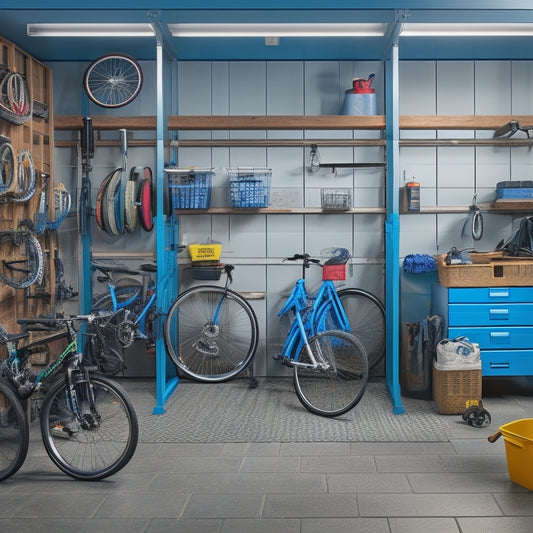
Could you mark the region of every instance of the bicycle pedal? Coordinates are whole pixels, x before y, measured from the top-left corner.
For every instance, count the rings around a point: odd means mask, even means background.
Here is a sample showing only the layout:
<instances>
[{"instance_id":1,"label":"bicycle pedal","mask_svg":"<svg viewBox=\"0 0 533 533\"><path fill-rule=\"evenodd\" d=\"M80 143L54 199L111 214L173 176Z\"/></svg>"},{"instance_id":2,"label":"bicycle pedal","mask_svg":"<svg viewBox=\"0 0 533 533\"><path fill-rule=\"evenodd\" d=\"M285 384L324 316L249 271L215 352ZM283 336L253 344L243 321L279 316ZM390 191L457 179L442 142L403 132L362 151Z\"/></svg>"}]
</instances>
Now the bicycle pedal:
<instances>
[{"instance_id":1,"label":"bicycle pedal","mask_svg":"<svg viewBox=\"0 0 533 533\"><path fill-rule=\"evenodd\" d=\"M65 439L68 439L75 433L67 427L58 424L53 427L52 427L50 432L52 436Z\"/></svg>"}]
</instances>

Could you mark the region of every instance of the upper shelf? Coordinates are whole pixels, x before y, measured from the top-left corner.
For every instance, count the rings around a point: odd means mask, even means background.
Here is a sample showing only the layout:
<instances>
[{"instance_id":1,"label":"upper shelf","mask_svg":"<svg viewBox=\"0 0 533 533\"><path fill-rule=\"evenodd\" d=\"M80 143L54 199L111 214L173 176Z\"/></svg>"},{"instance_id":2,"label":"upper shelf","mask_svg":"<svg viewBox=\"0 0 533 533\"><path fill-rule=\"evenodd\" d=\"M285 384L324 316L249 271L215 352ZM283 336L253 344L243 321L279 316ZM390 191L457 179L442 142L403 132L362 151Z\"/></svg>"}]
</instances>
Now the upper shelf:
<instances>
[{"instance_id":1,"label":"upper shelf","mask_svg":"<svg viewBox=\"0 0 533 533\"><path fill-rule=\"evenodd\" d=\"M385 130L386 123L384 115L362 116L328 115L320 116L252 116L228 116L224 115L210 116L175 116L168 116L167 125L169 130L321 130ZM399 126L401 130L495 130L513 119L523 125L533 124L533 115L400 115ZM123 128L131 130L156 130L156 116L117 117L96 115L92 117L94 130L115 130ZM77 130L83 127L82 116L56 116L54 122L55 130Z\"/></svg>"}]
</instances>

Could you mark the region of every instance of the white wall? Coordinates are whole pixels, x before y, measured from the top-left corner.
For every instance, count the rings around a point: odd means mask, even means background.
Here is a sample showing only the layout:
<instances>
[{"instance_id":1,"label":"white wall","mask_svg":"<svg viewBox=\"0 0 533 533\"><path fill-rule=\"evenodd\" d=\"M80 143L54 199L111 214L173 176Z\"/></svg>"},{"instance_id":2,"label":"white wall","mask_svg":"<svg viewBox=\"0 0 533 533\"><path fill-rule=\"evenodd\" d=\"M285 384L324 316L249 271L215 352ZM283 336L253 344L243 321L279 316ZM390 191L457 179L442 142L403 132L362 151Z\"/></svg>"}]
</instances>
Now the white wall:
<instances>
[{"instance_id":1,"label":"white wall","mask_svg":"<svg viewBox=\"0 0 533 533\"><path fill-rule=\"evenodd\" d=\"M223 260L236 265L234 289L241 290L267 291L267 299L252 301L260 322L261 344L255 366L256 375L274 375L286 372L272 357L284 339L277 314L284 296L300 273L299 267L283 264L282 258L303 251L317 256L324 247L343 246L351 250L354 260L345 284L364 287L384 298L383 215L196 215L179 217L180 240L191 242L211 237L223 243ZM379 114L383 114L384 68L376 62L180 62L177 71L177 104L180 115L319 115L340 113L345 90L351 87L351 78L375 72ZM405 62L400 65L400 114L533 114L530 92L533 62L497 62ZM355 206L385 206L385 177L382 169L340 169L335 177L327 168L312 176L305 171L310 149L299 147L204 147L179 149L178 159L168 157L180 167L215 167L212 206L229 205L227 167L264 166L272 167L272 200L276 205L320 206L320 187L353 187ZM509 179L529 179L530 150L526 147L506 148L482 147L401 147L400 169L421 183L421 205L469 205L475 192L480 203L493 200L496 182ZM460 235L467 214L401 215L401 256L413 253L445 253L451 247L465 248L475 245L478 250L492 250L499 240L510 234L513 216L486 213L484 239L475 244L469 235ZM51 64L54 75L54 114L82 114L81 80L86 64ZM179 138L380 138L377 132L241 131L179 132ZM155 235L138 230L133 234L111 239L95 230L93 250L97 252L124 251L149 251L155 249ZM377 147L319 147L322 162L383 161L385 151ZM155 80L154 63L142 63L146 83L136 102L113 112L122 115L155 115L155 92L148 80ZM75 189L78 178L76 150L56 148L56 179ZM103 177L122 161L118 148L98 148L92 178L94 196ZM75 228L62 231L61 254L68 259L66 280L76 286ZM127 165L155 166L155 148L129 148ZM402 132L402 138L490 136L493 132ZM402 295L402 307L409 310L409 321L425 317L424 298L410 300L411 288ZM429 278L422 276L412 281L425 293ZM181 289L192 283L187 269L181 273ZM154 132L133 132L133 139L153 138ZM319 284L319 271L310 273L310 284ZM89 114L101 114L105 111L90 103ZM118 138L114 132L105 135Z\"/></svg>"}]
</instances>

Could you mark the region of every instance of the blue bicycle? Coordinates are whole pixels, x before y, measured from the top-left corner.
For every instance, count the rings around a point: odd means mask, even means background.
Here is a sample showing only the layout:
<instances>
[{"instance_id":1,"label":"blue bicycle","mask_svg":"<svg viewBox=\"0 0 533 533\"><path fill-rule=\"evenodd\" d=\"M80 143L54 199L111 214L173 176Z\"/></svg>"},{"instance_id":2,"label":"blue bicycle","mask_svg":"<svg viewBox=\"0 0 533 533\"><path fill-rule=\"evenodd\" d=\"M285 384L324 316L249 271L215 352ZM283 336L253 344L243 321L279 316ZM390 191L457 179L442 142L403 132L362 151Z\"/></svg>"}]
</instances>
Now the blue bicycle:
<instances>
[{"instance_id":1,"label":"blue bicycle","mask_svg":"<svg viewBox=\"0 0 533 533\"><path fill-rule=\"evenodd\" d=\"M137 271L120 264L97 262L92 262L92 269L99 272L98 281L107 283L108 291L94 299L92 306L92 312L105 315L105 320L94 321L86 333L90 342L86 343L87 351L86 356L94 363L99 364L105 373L111 375L116 374L124 368L123 350L132 345L135 340L145 341L147 349L152 348L155 344L155 336L153 328L153 323L156 318L156 296L155 283L152 278L152 274L157 268L152 264L141 265Z\"/></svg>"},{"instance_id":2,"label":"blue bicycle","mask_svg":"<svg viewBox=\"0 0 533 533\"><path fill-rule=\"evenodd\" d=\"M354 335L348 332L349 323L334 285L330 280L324 281L317 293L310 296L305 287L305 277L297 281L293 290L278 315L293 314L294 318L280 355L275 357L293 369L293 377L296 393L301 403L310 411L321 416L332 417L342 415L357 405L363 396L367 385L369 372L368 358L364 347ZM310 258L308 254L298 254L286 260L302 260L304 270L317 261Z\"/></svg>"}]
</instances>

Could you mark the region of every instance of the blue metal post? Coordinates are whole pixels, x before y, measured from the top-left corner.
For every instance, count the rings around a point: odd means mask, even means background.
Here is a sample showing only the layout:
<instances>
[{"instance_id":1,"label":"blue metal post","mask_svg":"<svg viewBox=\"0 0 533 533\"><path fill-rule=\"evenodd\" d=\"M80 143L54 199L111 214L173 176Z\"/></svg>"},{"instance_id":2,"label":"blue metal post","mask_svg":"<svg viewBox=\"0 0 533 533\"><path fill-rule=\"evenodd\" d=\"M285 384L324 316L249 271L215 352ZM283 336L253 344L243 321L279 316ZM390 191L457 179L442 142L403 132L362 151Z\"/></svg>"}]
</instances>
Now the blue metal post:
<instances>
[{"instance_id":1,"label":"blue metal post","mask_svg":"<svg viewBox=\"0 0 533 533\"><path fill-rule=\"evenodd\" d=\"M153 414L163 414L165 410L164 405L178 385L178 379L176 375L169 375L171 371L168 364L166 351L162 333L164 318L171 300L176 291L176 256L175 237L176 227L171 218L167 221L164 209L164 166L165 160L164 145L167 134L167 123L164 102L164 89L165 85L164 66L165 58L162 43L158 42L156 47L157 67L157 85L156 134L156 215L155 220L156 242L157 278L157 310L158 318L156 326L156 405L153 410Z\"/></svg>"},{"instance_id":2,"label":"blue metal post","mask_svg":"<svg viewBox=\"0 0 533 533\"><path fill-rule=\"evenodd\" d=\"M387 319L386 350L386 379L395 414L400 414L405 412L401 399L401 393L399 379L399 299L400 295L399 278L399 239L400 235L399 212L399 90L398 46L396 42L391 46L390 57L386 62L386 129L387 151L387 186L385 234L386 264L386 315Z\"/></svg>"}]
</instances>

